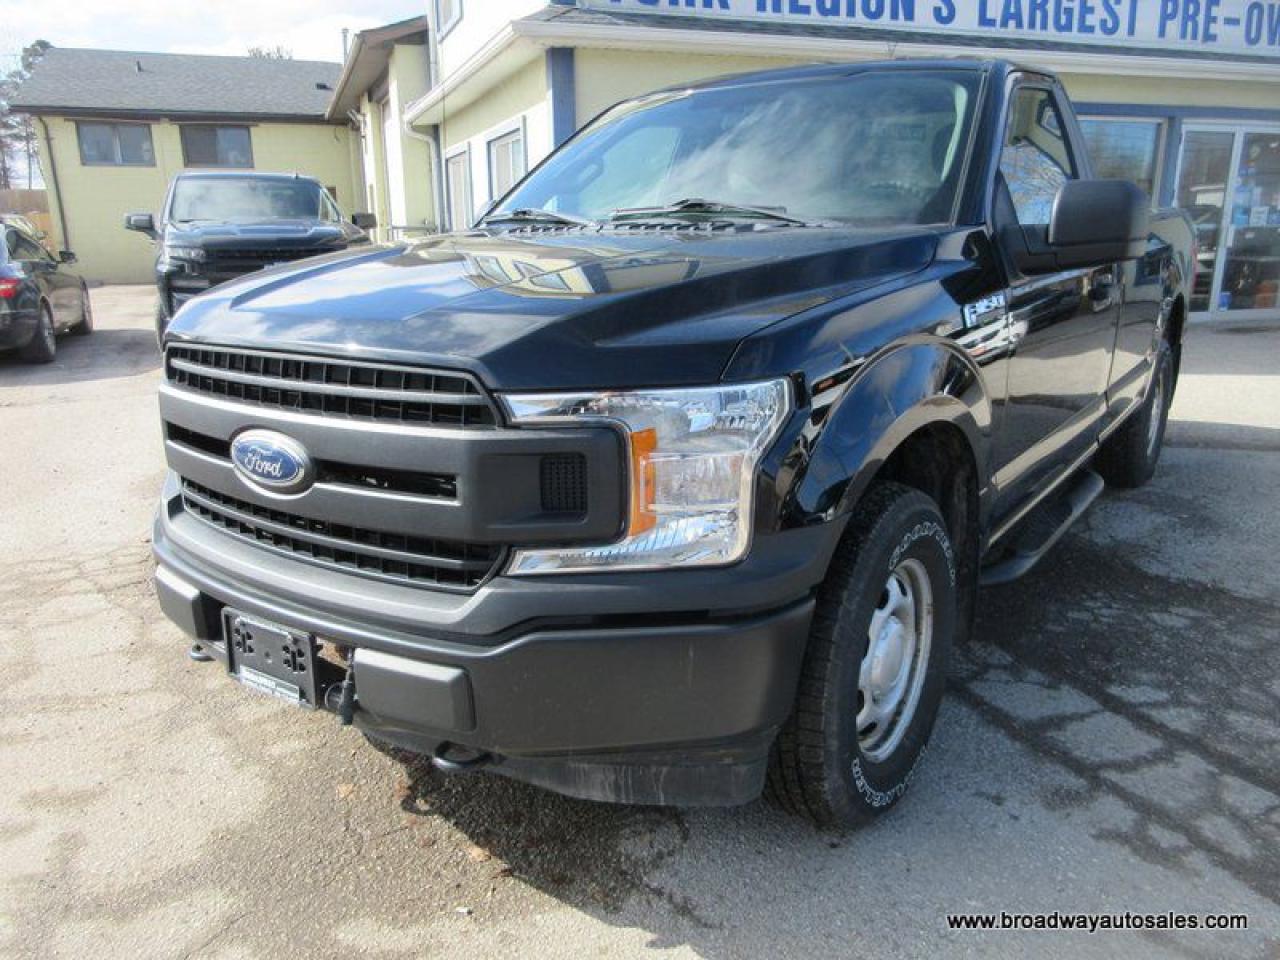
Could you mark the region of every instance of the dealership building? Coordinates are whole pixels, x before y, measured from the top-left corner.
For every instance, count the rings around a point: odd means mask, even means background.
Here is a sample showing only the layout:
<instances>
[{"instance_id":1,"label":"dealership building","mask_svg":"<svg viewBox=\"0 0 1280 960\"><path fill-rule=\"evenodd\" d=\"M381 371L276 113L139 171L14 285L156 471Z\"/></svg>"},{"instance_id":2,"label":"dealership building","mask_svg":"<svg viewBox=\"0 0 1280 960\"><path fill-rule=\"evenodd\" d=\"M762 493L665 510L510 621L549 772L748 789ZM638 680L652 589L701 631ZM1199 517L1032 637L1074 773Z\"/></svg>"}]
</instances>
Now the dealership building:
<instances>
[{"instance_id":1,"label":"dealership building","mask_svg":"<svg viewBox=\"0 0 1280 960\"><path fill-rule=\"evenodd\" d=\"M1185 206L1197 223L1200 264L1192 315L1236 319L1280 315L1280 0L559 0L428 0L430 87L404 107L405 125L430 143L433 208L444 225L461 227L581 125L620 99L706 77L811 62L965 56L1008 59L1057 72L1079 109L1098 175L1130 177L1146 188L1156 204Z\"/></svg>"}]
</instances>

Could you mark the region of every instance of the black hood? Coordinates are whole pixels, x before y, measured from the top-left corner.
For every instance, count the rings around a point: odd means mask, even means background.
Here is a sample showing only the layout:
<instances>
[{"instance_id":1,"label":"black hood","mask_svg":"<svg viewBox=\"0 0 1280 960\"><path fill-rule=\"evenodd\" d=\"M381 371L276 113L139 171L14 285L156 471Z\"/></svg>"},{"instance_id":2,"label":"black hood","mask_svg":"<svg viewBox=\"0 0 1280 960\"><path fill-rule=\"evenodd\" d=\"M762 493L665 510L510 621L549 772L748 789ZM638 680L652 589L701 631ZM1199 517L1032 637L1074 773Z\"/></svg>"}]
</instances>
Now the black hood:
<instances>
[{"instance_id":1,"label":"black hood","mask_svg":"<svg viewBox=\"0 0 1280 960\"><path fill-rule=\"evenodd\" d=\"M476 233L441 236L411 244L364 248L254 274L224 285L188 304L169 328L174 338L288 351L470 369L496 389L564 389L677 385L717 381L741 339L785 317L863 288L925 268L933 258L937 237L927 229L877 231L813 228L770 228L751 231Z\"/></svg>"}]
</instances>

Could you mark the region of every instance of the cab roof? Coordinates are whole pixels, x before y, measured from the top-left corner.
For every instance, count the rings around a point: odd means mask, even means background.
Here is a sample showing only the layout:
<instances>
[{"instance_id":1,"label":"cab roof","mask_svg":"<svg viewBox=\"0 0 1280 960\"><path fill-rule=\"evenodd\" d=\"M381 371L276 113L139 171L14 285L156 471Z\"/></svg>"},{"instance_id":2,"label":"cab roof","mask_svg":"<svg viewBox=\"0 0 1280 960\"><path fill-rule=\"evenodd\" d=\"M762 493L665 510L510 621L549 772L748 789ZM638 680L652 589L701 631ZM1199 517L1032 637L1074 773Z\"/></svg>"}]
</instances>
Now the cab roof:
<instances>
[{"instance_id":1,"label":"cab roof","mask_svg":"<svg viewBox=\"0 0 1280 960\"><path fill-rule=\"evenodd\" d=\"M958 71L979 73L1003 77L1010 73L1023 71L1049 77L1054 75L1042 69L1025 67L1004 59L940 58L903 59L841 63L813 64L721 76L687 84L671 85L665 91L682 90L719 89L741 86L809 80L825 77L851 76L869 72L904 71Z\"/></svg>"},{"instance_id":2,"label":"cab roof","mask_svg":"<svg viewBox=\"0 0 1280 960\"><path fill-rule=\"evenodd\" d=\"M175 175L174 180L197 179L251 179L285 181L304 181L314 183L320 183L316 178L298 173L268 172L246 169L211 170L185 170Z\"/></svg>"}]
</instances>

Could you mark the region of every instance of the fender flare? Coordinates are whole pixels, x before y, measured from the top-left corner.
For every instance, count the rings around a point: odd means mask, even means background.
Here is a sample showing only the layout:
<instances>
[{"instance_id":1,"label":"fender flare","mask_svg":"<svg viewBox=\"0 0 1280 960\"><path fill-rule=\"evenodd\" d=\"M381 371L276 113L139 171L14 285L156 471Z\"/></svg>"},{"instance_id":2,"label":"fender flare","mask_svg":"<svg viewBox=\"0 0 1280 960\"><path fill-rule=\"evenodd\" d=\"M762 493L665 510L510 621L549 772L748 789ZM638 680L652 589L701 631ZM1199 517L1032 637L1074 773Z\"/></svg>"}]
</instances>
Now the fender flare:
<instances>
[{"instance_id":1,"label":"fender flare","mask_svg":"<svg viewBox=\"0 0 1280 960\"><path fill-rule=\"evenodd\" d=\"M974 460L981 515L985 512L990 477L988 457L993 431L993 408L983 377L971 357L954 342L930 335L897 342L869 358L846 383L832 404L812 451L808 469L795 492L796 505L809 516L830 519L849 514L885 462L905 440L920 429L938 424L955 427L963 434Z\"/></svg>"}]
</instances>

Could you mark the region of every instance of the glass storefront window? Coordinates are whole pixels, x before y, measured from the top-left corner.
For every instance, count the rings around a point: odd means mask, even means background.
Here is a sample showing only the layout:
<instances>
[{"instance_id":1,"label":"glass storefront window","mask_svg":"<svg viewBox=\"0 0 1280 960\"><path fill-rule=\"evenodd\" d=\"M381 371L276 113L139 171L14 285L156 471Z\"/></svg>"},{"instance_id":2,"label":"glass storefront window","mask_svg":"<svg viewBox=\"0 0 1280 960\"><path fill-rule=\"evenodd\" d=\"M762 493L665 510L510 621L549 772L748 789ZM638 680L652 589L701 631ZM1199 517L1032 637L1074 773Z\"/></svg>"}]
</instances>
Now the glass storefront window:
<instances>
[{"instance_id":1,"label":"glass storefront window","mask_svg":"<svg viewBox=\"0 0 1280 960\"><path fill-rule=\"evenodd\" d=\"M1081 118L1080 123L1096 176L1102 178L1120 178L1135 181L1154 201L1156 181L1164 122L1156 120L1104 118Z\"/></svg>"},{"instance_id":2,"label":"glass storefront window","mask_svg":"<svg viewBox=\"0 0 1280 960\"><path fill-rule=\"evenodd\" d=\"M1184 136L1176 204L1190 215L1194 223L1197 248L1197 274L1191 302L1191 312L1209 311L1220 237L1223 211L1230 172L1234 135L1231 131L1188 130Z\"/></svg>"},{"instance_id":3,"label":"glass storefront window","mask_svg":"<svg viewBox=\"0 0 1280 960\"><path fill-rule=\"evenodd\" d=\"M1226 255L1218 308L1230 311L1277 308L1280 289L1280 132L1273 133L1246 132L1240 150L1235 183L1231 198L1231 214L1227 232Z\"/></svg>"},{"instance_id":4,"label":"glass storefront window","mask_svg":"<svg viewBox=\"0 0 1280 960\"><path fill-rule=\"evenodd\" d=\"M1194 220L1197 245L1197 275L1191 303L1191 313L1223 314L1228 312L1280 310L1280 131L1205 124L1185 128L1179 165L1176 202Z\"/></svg>"}]
</instances>

